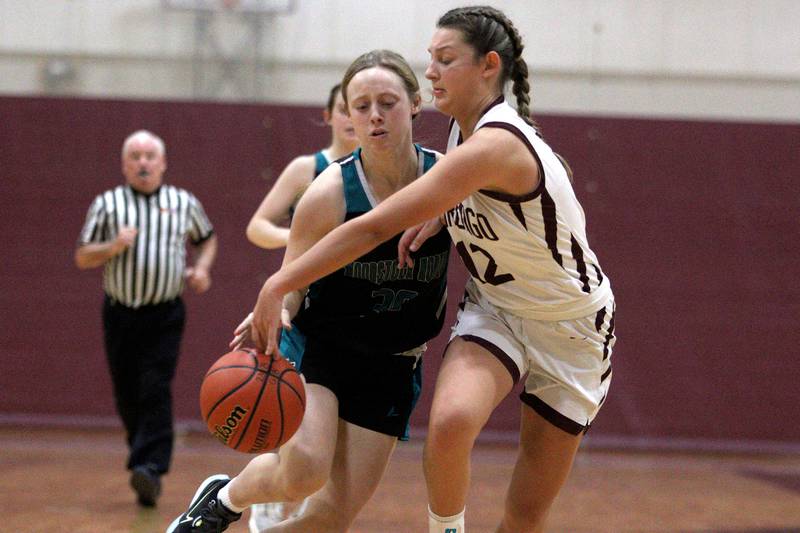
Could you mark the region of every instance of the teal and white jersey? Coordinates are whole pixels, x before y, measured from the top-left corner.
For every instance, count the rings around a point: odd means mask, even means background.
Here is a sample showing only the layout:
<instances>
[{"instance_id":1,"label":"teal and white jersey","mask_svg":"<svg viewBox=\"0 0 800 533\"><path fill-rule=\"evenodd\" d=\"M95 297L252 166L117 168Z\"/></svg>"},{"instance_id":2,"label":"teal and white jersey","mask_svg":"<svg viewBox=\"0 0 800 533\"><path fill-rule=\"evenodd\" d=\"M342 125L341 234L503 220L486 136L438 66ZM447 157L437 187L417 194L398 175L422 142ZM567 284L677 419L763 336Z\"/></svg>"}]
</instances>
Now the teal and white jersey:
<instances>
[{"instance_id":1,"label":"teal and white jersey","mask_svg":"<svg viewBox=\"0 0 800 533\"><path fill-rule=\"evenodd\" d=\"M331 162L325 150L320 150L314 154L315 160L315 165L314 178L318 177L327 167Z\"/></svg>"},{"instance_id":2,"label":"teal and white jersey","mask_svg":"<svg viewBox=\"0 0 800 533\"><path fill-rule=\"evenodd\" d=\"M312 181L318 177L329 165L331 161L329 159L327 154L327 150L321 150L313 154L315 162L315 166L314 173L312 177ZM289 219L293 218L295 210L297 200L295 200L295 205L291 205L289 208Z\"/></svg>"},{"instance_id":3,"label":"teal and white jersey","mask_svg":"<svg viewBox=\"0 0 800 533\"><path fill-rule=\"evenodd\" d=\"M293 322L307 336L322 340L350 353L368 355L402 353L418 347L437 335L441 329L445 315L447 266L450 244L448 232L442 231L424 243L420 250L412 254L415 264L414 268L398 268L397 246L401 233L351 263L311 285L304 305ZM378 205L361 164L361 150L357 149L351 155L337 161L341 167L346 205L346 221L361 215ZM436 162L436 152L416 146L419 161L418 177Z\"/></svg>"}]
</instances>

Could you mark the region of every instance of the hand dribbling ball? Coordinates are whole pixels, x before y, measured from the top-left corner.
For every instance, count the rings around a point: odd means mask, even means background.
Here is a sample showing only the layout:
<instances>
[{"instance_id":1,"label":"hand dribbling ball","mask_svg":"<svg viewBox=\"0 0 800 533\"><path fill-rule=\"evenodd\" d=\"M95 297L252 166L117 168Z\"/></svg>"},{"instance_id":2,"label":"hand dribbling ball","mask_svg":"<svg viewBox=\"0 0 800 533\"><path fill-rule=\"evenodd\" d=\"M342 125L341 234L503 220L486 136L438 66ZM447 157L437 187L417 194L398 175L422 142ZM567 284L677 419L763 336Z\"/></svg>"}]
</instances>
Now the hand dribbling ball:
<instances>
[{"instance_id":1,"label":"hand dribbling ball","mask_svg":"<svg viewBox=\"0 0 800 533\"><path fill-rule=\"evenodd\" d=\"M292 364L282 357L266 355L251 349L239 349L228 353L219 358L206 373L200 391L200 405L202 417L211 433L227 446L235 450L247 453L259 453L275 449L287 441L297 430L302 420L305 407L305 391L302 379Z\"/></svg>"}]
</instances>

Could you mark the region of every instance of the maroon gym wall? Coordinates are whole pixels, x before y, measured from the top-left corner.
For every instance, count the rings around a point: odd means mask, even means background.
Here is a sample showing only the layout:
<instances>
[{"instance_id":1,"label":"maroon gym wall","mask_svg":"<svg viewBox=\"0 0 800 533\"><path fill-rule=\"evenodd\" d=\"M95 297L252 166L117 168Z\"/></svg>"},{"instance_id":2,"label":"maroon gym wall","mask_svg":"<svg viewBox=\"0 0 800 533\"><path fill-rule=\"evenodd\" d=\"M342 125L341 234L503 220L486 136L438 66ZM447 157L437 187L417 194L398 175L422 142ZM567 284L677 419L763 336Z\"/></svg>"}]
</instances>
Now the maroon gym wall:
<instances>
[{"instance_id":1,"label":"maroon gym wall","mask_svg":"<svg viewBox=\"0 0 800 533\"><path fill-rule=\"evenodd\" d=\"M677 443L688 446L800 446L800 430L796 425L800 295L797 285L800 199L800 124L771 124L540 115L538 119L549 142L572 163L576 178L575 189L587 213L589 238L617 294L617 346L613 358L614 378L609 398L590 433L589 441L631 444ZM309 107L172 102L0 97L0 222L4 239L1 279L0 421L24 424L114 420L114 410L101 342L101 270L79 271L72 262L74 246L88 206L96 194L123 181L119 168L120 143L134 129L151 128L166 140L168 157L167 181L192 190L204 204L221 240L210 293L200 296L186 292L189 317L175 389L176 417L198 421L197 393L204 370L225 351L232 329L251 308L261 283L279 264L281 252L264 252L246 242L244 227L277 173L294 156L324 146L328 139L317 108ZM417 140L442 150L447 121L435 112L424 112L415 125ZM423 428L445 335L444 331L427 354L425 393L412 422ZM515 395L504 402L489 424L489 433L516 429L519 405ZM465 275L457 259L451 269L450 321Z\"/></svg>"}]
</instances>

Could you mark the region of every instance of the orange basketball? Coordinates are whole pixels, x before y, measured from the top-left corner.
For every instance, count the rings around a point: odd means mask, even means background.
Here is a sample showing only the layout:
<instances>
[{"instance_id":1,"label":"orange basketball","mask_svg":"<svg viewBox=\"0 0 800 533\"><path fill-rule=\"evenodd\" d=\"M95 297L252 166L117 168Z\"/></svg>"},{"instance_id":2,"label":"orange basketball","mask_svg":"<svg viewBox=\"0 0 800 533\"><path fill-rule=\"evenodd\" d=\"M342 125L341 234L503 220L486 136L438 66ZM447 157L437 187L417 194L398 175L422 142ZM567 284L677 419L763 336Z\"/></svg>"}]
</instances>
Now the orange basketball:
<instances>
[{"instance_id":1,"label":"orange basketball","mask_svg":"<svg viewBox=\"0 0 800 533\"><path fill-rule=\"evenodd\" d=\"M211 433L227 446L235 450L248 453L258 453L275 449L288 440L297 430L303 417L305 406L305 390L300 375L287 360L279 356L269 356L251 349L240 349L225 354L212 365L204 377L200 392L200 405L202 417Z\"/></svg>"}]
</instances>

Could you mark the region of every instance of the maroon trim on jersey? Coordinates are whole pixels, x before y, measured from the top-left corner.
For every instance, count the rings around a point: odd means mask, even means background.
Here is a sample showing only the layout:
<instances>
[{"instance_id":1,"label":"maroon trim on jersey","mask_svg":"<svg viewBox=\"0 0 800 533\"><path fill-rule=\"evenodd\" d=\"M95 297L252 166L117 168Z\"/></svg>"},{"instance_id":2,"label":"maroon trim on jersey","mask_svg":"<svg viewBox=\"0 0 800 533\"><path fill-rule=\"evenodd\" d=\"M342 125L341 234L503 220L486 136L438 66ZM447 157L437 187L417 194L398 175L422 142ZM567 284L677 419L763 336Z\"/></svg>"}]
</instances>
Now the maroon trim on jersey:
<instances>
[{"instance_id":1,"label":"maroon trim on jersey","mask_svg":"<svg viewBox=\"0 0 800 533\"><path fill-rule=\"evenodd\" d=\"M504 102L505 100L503 95L501 94L485 108L482 111L479 116L479 120L490 110L494 107ZM454 118L451 117L448 128L448 141L450 135L452 131L453 126L457 124ZM459 125L459 136L457 142L457 146L463 143L463 134Z\"/></svg>"},{"instance_id":2,"label":"maroon trim on jersey","mask_svg":"<svg viewBox=\"0 0 800 533\"><path fill-rule=\"evenodd\" d=\"M517 195L484 189L480 189L479 192L493 199L509 203L520 203L530 201L538 197L544 189L545 183L545 174L543 166L539 157L533 146L524 134L515 126L508 122L488 122L480 127L489 127L500 128L510 132L520 139L528 149L534 158L538 167L540 176L539 183L535 189L529 193L521 195Z\"/></svg>"},{"instance_id":3,"label":"maroon trim on jersey","mask_svg":"<svg viewBox=\"0 0 800 533\"><path fill-rule=\"evenodd\" d=\"M587 294L591 292L589 284L589 278L587 274L587 265L584 259L583 251L579 244L575 238L574 235L570 234L572 255L576 262L576 267L579 275L579 279L582 285L581 290Z\"/></svg>"},{"instance_id":4,"label":"maroon trim on jersey","mask_svg":"<svg viewBox=\"0 0 800 533\"><path fill-rule=\"evenodd\" d=\"M505 101L504 95L501 94L485 108L484 109L479 116L479 120L489 111L493 108L502 103Z\"/></svg>"},{"instance_id":5,"label":"maroon trim on jersey","mask_svg":"<svg viewBox=\"0 0 800 533\"><path fill-rule=\"evenodd\" d=\"M545 238L548 248L551 252L553 258L560 266L566 270L564 266L563 257L558 249L557 240L558 225L557 220L557 211L555 203L546 190L542 193L541 206L545 232ZM571 245L570 249L572 258L575 260L578 277L583 292L588 294L592 292L588 272L588 265L585 260L583 250L571 232L570 239ZM603 278L600 269L592 263L589 263L594 269L597 276L597 283L598 287L602 284ZM595 319L601 321L595 323L598 329L602 323L602 318L599 313Z\"/></svg>"},{"instance_id":6,"label":"maroon trim on jersey","mask_svg":"<svg viewBox=\"0 0 800 533\"><path fill-rule=\"evenodd\" d=\"M459 133L457 141L456 146L460 145L463 141L463 136L460 127L452 116L449 120L448 129L448 147L449 145L450 139L452 135L452 131L454 127L459 127Z\"/></svg>"},{"instance_id":7,"label":"maroon trim on jersey","mask_svg":"<svg viewBox=\"0 0 800 533\"><path fill-rule=\"evenodd\" d=\"M521 224L526 231L527 229L527 225L521 205L519 202L512 202L508 204L513 213Z\"/></svg>"},{"instance_id":8,"label":"maroon trim on jersey","mask_svg":"<svg viewBox=\"0 0 800 533\"><path fill-rule=\"evenodd\" d=\"M449 119L447 131L448 131L448 143L453 127L457 125L455 119L451 117Z\"/></svg>"},{"instance_id":9,"label":"maroon trim on jersey","mask_svg":"<svg viewBox=\"0 0 800 533\"><path fill-rule=\"evenodd\" d=\"M486 339L473 335L459 335L463 340L469 342L474 342L488 351L493 355L504 365L511 375L514 385L520 380L520 371L513 359L500 348Z\"/></svg>"},{"instance_id":10,"label":"maroon trim on jersey","mask_svg":"<svg viewBox=\"0 0 800 533\"><path fill-rule=\"evenodd\" d=\"M602 283L604 278L600 269L596 264L591 264L594 269L597 276L598 282L598 286Z\"/></svg>"},{"instance_id":11,"label":"maroon trim on jersey","mask_svg":"<svg viewBox=\"0 0 800 533\"><path fill-rule=\"evenodd\" d=\"M542 194L541 205L545 234L545 239L554 260L563 268L563 259L557 245L557 218L555 202L545 189Z\"/></svg>"},{"instance_id":12,"label":"maroon trim on jersey","mask_svg":"<svg viewBox=\"0 0 800 533\"><path fill-rule=\"evenodd\" d=\"M603 358L604 362L608 357L609 355L609 346L612 338L614 338L614 326L615 310L613 310L611 316L609 323L608 331L603 347Z\"/></svg>"},{"instance_id":13,"label":"maroon trim on jersey","mask_svg":"<svg viewBox=\"0 0 800 533\"><path fill-rule=\"evenodd\" d=\"M522 401L550 423L560 429L572 435L578 435L587 430L589 426L578 423L560 413L540 399L532 394L523 391L520 395Z\"/></svg>"},{"instance_id":14,"label":"maroon trim on jersey","mask_svg":"<svg viewBox=\"0 0 800 533\"><path fill-rule=\"evenodd\" d=\"M596 315L595 320L595 327L597 332L601 334L601 329L604 323L606 313L605 306L604 308L599 309Z\"/></svg>"},{"instance_id":15,"label":"maroon trim on jersey","mask_svg":"<svg viewBox=\"0 0 800 533\"><path fill-rule=\"evenodd\" d=\"M615 307L612 311L603 347L603 360L607 360L609 353L609 345L613 337L614 325ZM604 323L606 314L605 306L598 311L595 320L595 325L597 332L602 334L602 327ZM605 380L605 373L603 378Z\"/></svg>"}]
</instances>

